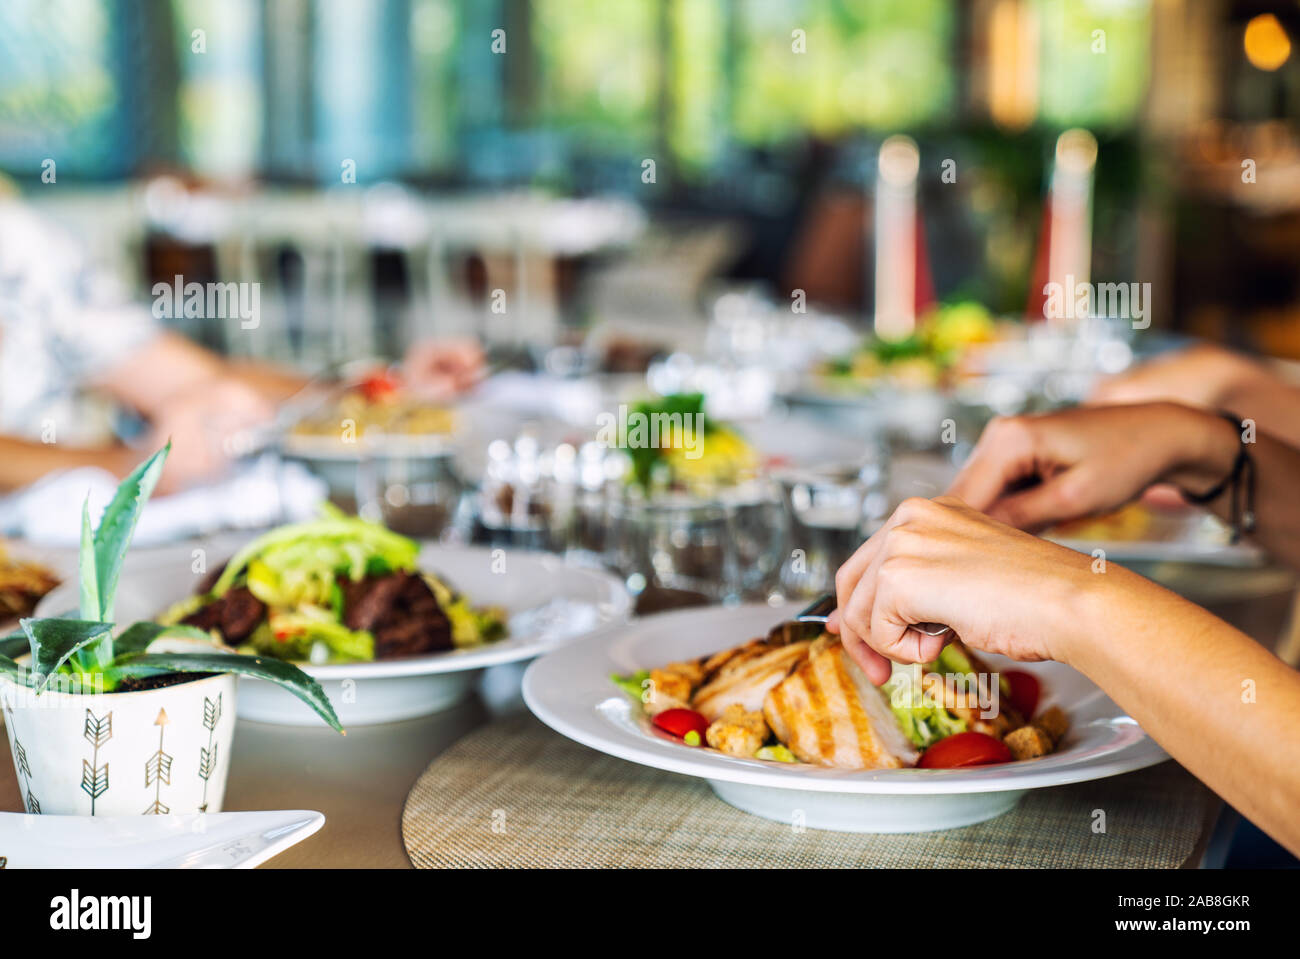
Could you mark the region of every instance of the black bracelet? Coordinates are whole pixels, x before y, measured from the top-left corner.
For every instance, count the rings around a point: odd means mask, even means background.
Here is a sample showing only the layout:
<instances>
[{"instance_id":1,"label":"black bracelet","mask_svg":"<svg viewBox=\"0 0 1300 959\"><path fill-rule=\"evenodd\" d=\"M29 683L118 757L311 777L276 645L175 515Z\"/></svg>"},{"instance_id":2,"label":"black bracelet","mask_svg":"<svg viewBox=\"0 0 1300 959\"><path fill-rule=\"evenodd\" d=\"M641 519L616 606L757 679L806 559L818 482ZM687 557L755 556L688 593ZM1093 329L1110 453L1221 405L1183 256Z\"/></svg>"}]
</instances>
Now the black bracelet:
<instances>
[{"instance_id":1,"label":"black bracelet","mask_svg":"<svg viewBox=\"0 0 1300 959\"><path fill-rule=\"evenodd\" d=\"M1219 415L1233 426L1238 435L1239 447L1231 471L1221 482L1205 493L1195 494L1181 490L1184 497L1191 503L1203 505L1215 501L1226 491L1231 489L1231 543L1236 544L1243 534L1253 533L1256 524L1255 509L1255 465L1248 449L1249 445L1245 437L1246 428L1243 420L1235 414L1228 411L1220 411Z\"/></svg>"}]
</instances>

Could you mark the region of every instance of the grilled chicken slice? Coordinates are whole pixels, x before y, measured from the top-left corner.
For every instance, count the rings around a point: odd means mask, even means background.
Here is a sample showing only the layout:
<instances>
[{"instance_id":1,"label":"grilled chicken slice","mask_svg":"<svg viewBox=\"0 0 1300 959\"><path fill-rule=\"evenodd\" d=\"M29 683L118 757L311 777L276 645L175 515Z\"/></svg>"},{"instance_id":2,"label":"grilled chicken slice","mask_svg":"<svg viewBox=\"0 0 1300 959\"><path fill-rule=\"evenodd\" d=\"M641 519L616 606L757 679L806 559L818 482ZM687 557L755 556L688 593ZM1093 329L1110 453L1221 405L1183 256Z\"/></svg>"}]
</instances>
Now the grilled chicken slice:
<instances>
[{"instance_id":1,"label":"grilled chicken slice","mask_svg":"<svg viewBox=\"0 0 1300 959\"><path fill-rule=\"evenodd\" d=\"M760 712L769 690L786 678L790 673L808 654L811 641L801 641L773 648L763 641L754 641L740 648L695 694L691 706L711 721L718 719L729 706L739 705L747 712Z\"/></svg>"},{"instance_id":2,"label":"grilled chicken slice","mask_svg":"<svg viewBox=\"0 0 1300 959\"><path fill-rule=\"evenodd\" d=\"M915 765L919 755L901 731L882 692L870 682L837 641L818 643L816 649L791 675L771 688L763 702L763 713L774 733L801 761L845 769L896 768Z\"/></svg>"}]
</instances>

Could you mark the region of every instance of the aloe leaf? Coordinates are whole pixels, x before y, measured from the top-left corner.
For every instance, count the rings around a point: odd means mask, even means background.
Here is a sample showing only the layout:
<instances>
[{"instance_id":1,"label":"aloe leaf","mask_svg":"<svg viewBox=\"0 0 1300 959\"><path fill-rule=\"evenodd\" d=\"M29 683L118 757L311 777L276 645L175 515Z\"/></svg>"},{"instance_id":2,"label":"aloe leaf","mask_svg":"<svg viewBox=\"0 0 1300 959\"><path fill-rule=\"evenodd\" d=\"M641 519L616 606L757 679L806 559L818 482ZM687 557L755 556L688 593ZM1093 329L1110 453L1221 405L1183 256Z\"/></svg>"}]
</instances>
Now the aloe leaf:
<instances>
[{"instance_id":1,"label":"aloe leaf","mask_svg":"<svg viewBox=\"0 0 1300 959\"><path fill-rule=\"evenodd\" d=\"M33 685L37 693L43 690L50 677L75 654L110 634L113 627L112 623L67 619L21 619L20 624L29 640L32 656L31 670L35 681Z\"/></svg>"},{"instance_id":2,"label":"aloe leaf","mask_svg":"<svg viewBox=\"0 0 1300 959\"><path fill-rule=\"evenodd\" d=\"M19 664L7 655L0 654L0 675L11 675L21 683L25 685L28 672L25 667Z\"/></svg>"},{"instance_id":3,"label":"aloe leaf","mask_svg":"<svg viewBox=\"0 0 1300 959\"><path fill-rule=\"evenodd\" d=\"M138 466L122 481L104 512L94 533L94 570L100 619L112 620L115 596L123 560L144 505L156 486L171 446L170 442Z\"/></svg>"},{"instance_id":4,"label":"aloe leaf","mask_svg":"<svg viewBox=\"0 0 1300 959\"><path fill-rule=\"evenodd\" d=\"M12 659L30 651L30 642L25 632L20 631L0 638L0 656Z\"/></svg>"},{"instance_id":5,"label":"aloe leaf","mask_svg":"<svg viewBox=\"0 0 1300 959\"><path fill-rule=\"evenodd\" d=\"M196 627L178 624L164 625L154 622L142 621L133 624L113 639L113 649L116 656L142 652L156 639L163 637L183 637L213 644L213 637L208 633Z\"/></svg>"},{"instance_id":6,"label":"aloe leaf","mask_svg":"<svg viewBox=\"0 0 1300 959\"><path fill-rule=\"evenodd\" d=\"M308 705L333 728L342 732L342 727L333 708L319 683L291 663L269 657L229 654L216 651L212 653L134 653L119 657L105 673L111 681L122 677L156 675L161 672L234 673L272 682L291 692Z\"/></svg>"},{"instance_id":7,"label":"aloe leaf","mask_svg":"<svg viewBox=\"0 0 1300 959\"><path fill-rule=\"evenodd\" d=\"M98 621L101 617L100 598L93 536L89 514L89 497L83 503L79 566L80 590L80 612L82 619Z\"/></svg>"}]
</instances>

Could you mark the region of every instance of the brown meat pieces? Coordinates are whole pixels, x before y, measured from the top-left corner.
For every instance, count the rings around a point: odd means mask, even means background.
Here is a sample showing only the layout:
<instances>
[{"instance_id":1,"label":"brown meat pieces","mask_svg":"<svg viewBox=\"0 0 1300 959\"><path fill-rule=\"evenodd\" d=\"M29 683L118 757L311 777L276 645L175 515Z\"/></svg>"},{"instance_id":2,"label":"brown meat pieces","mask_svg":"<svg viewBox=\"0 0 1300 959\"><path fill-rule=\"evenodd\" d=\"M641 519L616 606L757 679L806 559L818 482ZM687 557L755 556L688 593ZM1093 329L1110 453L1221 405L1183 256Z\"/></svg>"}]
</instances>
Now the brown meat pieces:
<instances>
[{"instance_id":1,"label":"brown meat pieces","mask_svg":"<svg viewBox=\"0 0 1300 959\"><path fill-rule=\"evenodd\" d=\"M245 587L238 587L230 590L223 596L190 614L182 622L206 631L217 630L228 645L238 645L247 639L266 616L266 606Z\"/></svg>"},{"instance_id":2,"label":"brown meat pieces","mask_svg":"<svg viewBox=\"0 0 1300 959\"><path fill-rule=\"evenodd\" d=\"M343 580L343 624L353 631L369 631L391 610L406 583L407 573L394 573L389 575L367 577L359 581Z\"/></svg>"},{"instance_id":3,"label":"brown meat pieces","mask_svg":"<svg viewBox=\"0 0 1300 959\"><path fill-rule=\"evenodd\" d=\"M451 625L428 586L418 574L395 572L381 576L372 576L357 582L344 584L344 624L352 630L369 630L375 638L375 658L380 659L403 657L453 649Z\"/></svg>"}]
</instances>

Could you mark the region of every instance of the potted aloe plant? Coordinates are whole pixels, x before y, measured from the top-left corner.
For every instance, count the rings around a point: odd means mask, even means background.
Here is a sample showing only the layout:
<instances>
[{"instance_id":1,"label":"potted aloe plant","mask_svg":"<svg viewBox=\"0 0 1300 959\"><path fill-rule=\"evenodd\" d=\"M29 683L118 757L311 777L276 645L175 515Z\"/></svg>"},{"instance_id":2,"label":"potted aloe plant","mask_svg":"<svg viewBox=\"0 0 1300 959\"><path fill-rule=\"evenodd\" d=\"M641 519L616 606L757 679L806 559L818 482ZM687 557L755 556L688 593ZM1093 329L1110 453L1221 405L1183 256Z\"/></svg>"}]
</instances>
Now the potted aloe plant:
<instances>
[{"instance_id":1,"label":"potted aloe plant","mask_svg":"<svg viewBox=\"0 0 1300 959\"><path fill-rule=\"evenodd\" d=\"M224 650L206 633L191 627L138 622L119 630L114 621L114 600L123 561L141 511L157 483L170 448L170 443L134 470L120 485L92 533L87 503L83 509L79 564L80 614L20 620L22 631L0 640L0 702L24 805L30 813L117 815L213 812L221 810L233 736L237 676L246 675L276 683L298 696L336 730L343 730L321 686L294 665L274 658L240 655Z\"/></svg>"}]
</instances>

